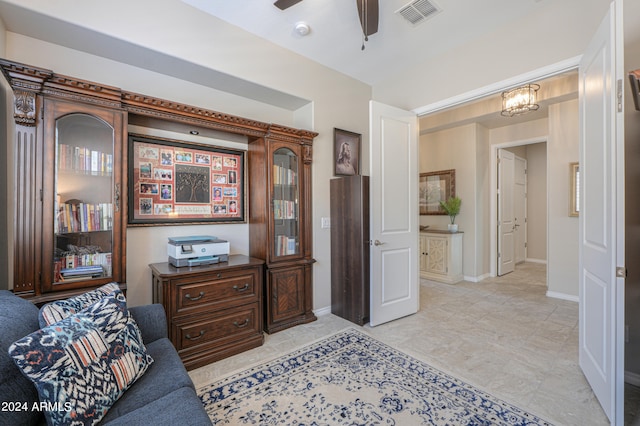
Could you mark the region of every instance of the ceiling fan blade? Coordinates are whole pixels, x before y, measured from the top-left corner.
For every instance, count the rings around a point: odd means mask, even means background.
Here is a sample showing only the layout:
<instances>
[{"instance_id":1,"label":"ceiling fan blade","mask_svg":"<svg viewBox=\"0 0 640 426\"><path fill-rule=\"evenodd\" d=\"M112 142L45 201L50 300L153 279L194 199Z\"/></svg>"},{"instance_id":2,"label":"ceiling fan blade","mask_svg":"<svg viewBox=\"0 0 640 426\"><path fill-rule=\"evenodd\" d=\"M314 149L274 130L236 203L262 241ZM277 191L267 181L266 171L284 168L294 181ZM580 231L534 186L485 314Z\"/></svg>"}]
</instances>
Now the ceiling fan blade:
<instances>
[{"instance_id":1,"label":"ceiling fan blade","mask_svg":"<svg viewBox=\"0 0 640 426\"><path fill-rule=\"evenodd\" d=\"M282 10L284 10L298 3L303 0L278 0L274 2L275 6Z\"/></svg>"},{"instance_id":2,"label":"ceiling fan blade","mask_svg":"<svg viewBox=\"0 0 640 426\"><path fill-rule=\"evenodd\" d=\"M378 0L356 0L361 25L365 36L372 35L378 31L379 7Z\"/></svg>"}]
</instances>

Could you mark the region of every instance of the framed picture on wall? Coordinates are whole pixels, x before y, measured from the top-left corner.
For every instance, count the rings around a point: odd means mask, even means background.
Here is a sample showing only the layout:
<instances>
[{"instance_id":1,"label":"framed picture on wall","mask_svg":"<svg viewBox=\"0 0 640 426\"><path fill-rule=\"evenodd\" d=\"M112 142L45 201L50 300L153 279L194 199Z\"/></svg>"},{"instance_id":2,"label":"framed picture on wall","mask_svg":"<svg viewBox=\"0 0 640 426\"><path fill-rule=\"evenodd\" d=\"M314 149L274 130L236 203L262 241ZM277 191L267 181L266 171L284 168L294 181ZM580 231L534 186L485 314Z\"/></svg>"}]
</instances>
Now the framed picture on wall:
<instances>
[{"instance_id":1,"label":"framed picture on wall","mask_svg":"<svg viewBox=\"0 0 640 426\"><path fill-rule=\"evenodd\" d=\"M419 183L419 207L421 215L447 215L440 205L440 201L445 201L449 198L455 196L455 169L421 173Z\"/></svg>"},{"instance_id":2,"label":"framed picture on wall","mask_svg":"<svg viewBox=\"0 0 640 426\"><path fill-rule=\"evenodd\" d=\"M226 223L245 222L244 193L244 151L234 150L208 145L136 135L130 135L128 148L129 158L128 218L130 225L155 225L221 222Z\"/></svg>"},{"instance_id":3,"label":"framed picture on wall","mask_svg":"<svg viewBox=\"0 0 640 426\"><path fill-rule=\"evenodd\" d=\"M334 128L334 167L335 175L341 176L360 175L360 162L361 140L361 135L356 133Z\"/></svg>"}]
</instances>

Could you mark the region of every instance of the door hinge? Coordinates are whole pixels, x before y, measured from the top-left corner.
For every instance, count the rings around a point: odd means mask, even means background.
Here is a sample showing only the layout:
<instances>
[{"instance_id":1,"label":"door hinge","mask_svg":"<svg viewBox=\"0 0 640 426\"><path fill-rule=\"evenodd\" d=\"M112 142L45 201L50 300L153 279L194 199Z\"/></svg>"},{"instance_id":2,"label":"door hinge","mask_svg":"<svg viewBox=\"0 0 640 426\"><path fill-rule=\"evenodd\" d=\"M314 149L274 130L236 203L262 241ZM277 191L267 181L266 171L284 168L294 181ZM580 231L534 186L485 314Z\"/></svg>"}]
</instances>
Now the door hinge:
<instances>
[{"instance_id":1,"label":"door hinge","mask_svg":"<svg viewBox=\"0 0 640 426\"><path fill-rule=\"evenodd\" d=\"M627 274L627 271L625 267L616 267L616 277L619 278L626 278Z\"/></svg>"},{"instance_id":2,"label":"door hinge","mask_svg":"<svg viewBox=\"0 0 640 426\"><path fill-rule=\"evenodd\" d=\"M499 260L501 258L501 254L502 253L498 252L498 256L497 256Z\"/></svg>"},{"instance_id":3,"label":"door hinge","mask_svg":"<svg viewBox=\"0 0 640 426\"><path fill-rule=\"evenodd\" d=\"M39 191L40 199L41 203L43 200L43 190L41 189Z\"/></svg>"},{"instance_id":4,"label":"door hinge","mask_svg":"<svg viewBox=\"0 0 640 426\"><path fill-rule=\"evenodd\" d=\"M622 99L623 95L623 84L622 79L618 79L617 82L617 110L618 112L622 112L623 108L623 103Z\"/></svg>"}]
</instances>

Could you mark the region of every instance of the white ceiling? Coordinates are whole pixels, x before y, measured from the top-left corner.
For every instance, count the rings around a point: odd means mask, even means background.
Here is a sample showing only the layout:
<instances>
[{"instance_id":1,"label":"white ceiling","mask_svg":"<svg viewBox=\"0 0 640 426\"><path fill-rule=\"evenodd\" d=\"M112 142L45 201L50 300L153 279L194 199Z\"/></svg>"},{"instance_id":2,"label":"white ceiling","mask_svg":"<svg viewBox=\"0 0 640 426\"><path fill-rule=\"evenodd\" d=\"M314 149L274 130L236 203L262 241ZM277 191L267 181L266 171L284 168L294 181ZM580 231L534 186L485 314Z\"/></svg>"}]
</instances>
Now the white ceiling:
<instances>
[{"instance_id":1,"label":"white ceiling","mask_svg":"<svg viewBox=\"0 0 640 426\"><path fill-rule=\"evenodd\" d=\"M369 37L365 50L361 50L363 40L357 10L357 0L305 0L283 11L273 5L274 0L182 0L186 3L292 51L373 86L392 77L396 72L433 58L442 53L495 30L510 21L520 18L545 5L548 0L430 0L442 10L422 23L414 26L395 13L410 0L379 0L379 25L378 32ZM294 30L295 24L301 21L307 22L311 29L307 36L301 37Z\"/></svg>"}]
</instances>

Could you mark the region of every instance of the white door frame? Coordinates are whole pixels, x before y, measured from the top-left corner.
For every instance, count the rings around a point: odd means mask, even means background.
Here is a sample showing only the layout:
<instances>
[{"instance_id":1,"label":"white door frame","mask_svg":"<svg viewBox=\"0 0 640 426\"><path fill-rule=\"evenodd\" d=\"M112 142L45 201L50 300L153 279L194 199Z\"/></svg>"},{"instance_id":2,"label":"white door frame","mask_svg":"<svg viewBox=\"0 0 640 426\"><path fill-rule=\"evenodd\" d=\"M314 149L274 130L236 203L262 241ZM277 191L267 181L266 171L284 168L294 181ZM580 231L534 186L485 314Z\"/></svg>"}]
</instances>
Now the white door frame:
<instances>
[{"instance_id":1,"label":"white door frame","mask_svg":"<svg viewBox=\"0 0 640 426\"><path fill-rule=\"evenodd\" d=\"M493 278L497 276L497 255L498 245L497 236L498 230L497 223L498 219L497 196L497 171L498 167L497 158L499 149L539 143L547 143L548 136L539 137L508 142L496 144L490 146L490 179L491 190L490 195L491 199L490 206L490 274ZM548 207L549 181L548 176L549 169L548 165L549 159L547 155L547 189L546 193ZM548 251L548 244L549 238L547 225L546 231L547 239L547 253ZM547 272L546 280L548 283L548 267ZM548 208L547 206L547 223L548 225Z\"/></svg>"},{"instance_id":2,"label":"white door frame","mask_svg":"<svg viewBox=\"0 0 640 426\"><path fill-rule=\"evenodd\" d=\"M497 268L497 275L502 276L515 271L515 226L514 191L515 154L507 149L499 149L497 163L497 197L492 200L491 204L495 203L497 207L497 251L498 255Z\"/></svg>"}]
</instances>

